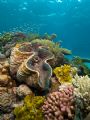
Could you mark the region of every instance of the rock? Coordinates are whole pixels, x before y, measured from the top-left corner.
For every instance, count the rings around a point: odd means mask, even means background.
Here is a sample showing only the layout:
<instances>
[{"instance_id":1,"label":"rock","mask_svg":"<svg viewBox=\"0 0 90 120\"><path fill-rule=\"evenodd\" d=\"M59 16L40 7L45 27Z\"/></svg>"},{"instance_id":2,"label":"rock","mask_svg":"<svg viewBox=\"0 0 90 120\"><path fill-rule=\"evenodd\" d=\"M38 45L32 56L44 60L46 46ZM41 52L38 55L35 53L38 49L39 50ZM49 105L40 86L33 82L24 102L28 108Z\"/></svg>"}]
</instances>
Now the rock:
<instances>
[{"instance_id":1,"label":"rock","mask_svg":"<svg viewBox=\"0 0 90 120\"><path fill-rule=\"evenodd\" d=\"M20 86L16 88L16 94L20 97L25 97L25 96L33 94L29 87L26 85L23 84L21 85Z\"/></svg>"}]
</instances>

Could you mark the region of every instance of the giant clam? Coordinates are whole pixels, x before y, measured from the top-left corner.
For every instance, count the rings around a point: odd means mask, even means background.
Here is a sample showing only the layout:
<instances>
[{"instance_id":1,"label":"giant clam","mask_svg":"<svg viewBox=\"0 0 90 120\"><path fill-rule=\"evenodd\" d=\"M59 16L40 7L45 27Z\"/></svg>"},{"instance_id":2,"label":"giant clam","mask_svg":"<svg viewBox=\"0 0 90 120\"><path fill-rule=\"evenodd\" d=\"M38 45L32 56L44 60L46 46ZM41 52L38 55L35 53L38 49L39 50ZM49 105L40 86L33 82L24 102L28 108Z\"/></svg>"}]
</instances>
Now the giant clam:
<instances>
[{"instance_id":1,"label":"giant clam","mask_svg":"<svg viewBox=\"0 0 90 120\"><path fill-rule=\"evenodd\" d=\"M38 44L33 44L33 45L30 43L21 43L23 44L16 45L13 49L11 53L10 62L10 69L11 75L16 77L19 82L21 82L25 83L31 87L37 88L41 90L45 90L49 88L51 75L52 75L52 69L48 62L49 61L53 59L54 57L52 53L48 50L49 49Z\"/></svg>"}]
</instances>

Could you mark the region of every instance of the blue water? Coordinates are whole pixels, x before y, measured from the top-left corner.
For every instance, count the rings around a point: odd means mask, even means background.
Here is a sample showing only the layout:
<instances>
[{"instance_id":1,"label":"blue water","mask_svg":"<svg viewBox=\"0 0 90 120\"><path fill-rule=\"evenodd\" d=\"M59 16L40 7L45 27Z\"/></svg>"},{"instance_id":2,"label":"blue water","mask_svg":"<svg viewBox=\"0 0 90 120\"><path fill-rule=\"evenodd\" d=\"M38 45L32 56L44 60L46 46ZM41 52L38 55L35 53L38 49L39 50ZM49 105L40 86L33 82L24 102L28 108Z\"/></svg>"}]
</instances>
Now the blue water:
<instances>
[{"instance_id":1,"label":"blue water","mask_svg":"<svg viewBox=\"0 0 90 120\"><path fill-rule=\"evenodd\" d=\"M82 57L86 57L90 58L90 14L90 0L0 0L0 31L1 33L7 31L22 31L27 33L28 32L36 32L40 34L49 33L49 34L54 33L58 34L57 35L57 41L62 41L62 46L68 48L72 50L73 54L78 56L78 55Z\"/></svg>"}]
</instances>

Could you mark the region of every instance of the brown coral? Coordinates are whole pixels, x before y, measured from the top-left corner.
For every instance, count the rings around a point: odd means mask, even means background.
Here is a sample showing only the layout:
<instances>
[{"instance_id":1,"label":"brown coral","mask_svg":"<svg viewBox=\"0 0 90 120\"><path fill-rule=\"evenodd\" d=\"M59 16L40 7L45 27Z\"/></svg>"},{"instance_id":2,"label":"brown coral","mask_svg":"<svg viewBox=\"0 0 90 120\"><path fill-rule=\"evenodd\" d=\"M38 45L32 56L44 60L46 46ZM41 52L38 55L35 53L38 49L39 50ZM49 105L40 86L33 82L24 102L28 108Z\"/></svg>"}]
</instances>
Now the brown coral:
<instances>
[{"instance_id":1,"label":"brown coral","mask_svg":"<svg viewBox=\"0 0 90 120\"><path fill-rule=\"evenodd\" d=\"M30 89L27 85L23 84L21 85L20 86L16 88L16 94L20 97L24 97L28 95L32 95L31 94L33 95L32 91Z\"/></svg>"},{"instance_id":2,"label":"brown coral","mask_svg":"<svg viewBox=\"0 0 90 120\"><path fill-rule=\"evenodd\" d=\"M71 86L61 86L59 90L60 91L53 92L49 94L45 102L44 103L43 107L42 108L44 113L45 119L46 120L72 120L74 116L74 102L73 91L73 87Z\"/></svg>"},{"instance_id":3,"label":"brown coral","mask_svg":"<svg viewBox=\"0 0 90 120\"><path fill-rule=\"evenodd\" d=\"M0 87L0 110L4 112L10 112L11 111L13 107L13 103L16 101L14 93L12 89L8 89L4 87Z\"/></svg>"},{"instance_id":4,"label":"brown coral","mask_svg":"<svg viewBox=\"0 0 90 120\"><path fill-rule=\"evenodd\" d=\"M10 87L15 86L15 81L13 80L12 79L10 75L9 74L9 63L6 59L5 61L0 61L0 86L3 87Z\"/></svg>"}]
</instances>

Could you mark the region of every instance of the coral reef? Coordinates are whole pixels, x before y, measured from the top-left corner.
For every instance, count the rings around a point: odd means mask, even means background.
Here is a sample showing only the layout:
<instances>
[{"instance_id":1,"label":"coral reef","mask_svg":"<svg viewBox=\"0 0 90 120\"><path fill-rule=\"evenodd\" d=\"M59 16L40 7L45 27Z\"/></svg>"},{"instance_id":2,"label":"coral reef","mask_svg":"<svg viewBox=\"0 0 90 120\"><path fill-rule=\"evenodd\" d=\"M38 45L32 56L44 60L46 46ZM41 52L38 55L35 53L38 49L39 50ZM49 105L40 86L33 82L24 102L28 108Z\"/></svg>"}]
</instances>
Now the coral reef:
<instances>
[{"instance_id":1,"label":"coral reef","mask_svg":"<svg viewBox=\"0 0 90 120\"><path fill-rule=\"evenodd\" d=\"M14 113L16 117L16 119L14 120L43 120L43 114L41 108L42 105L44 101L44 97L38 96L26 96L24 100L24 106L18 107L14 109Z\"/></svg>"},{"instance_id":2,"label":"coral reef","mask_svg":"<svg viewBox=\"0 0 90 120\"><path fill-rule=\"evenodd\" d=\"M63 82L72 83L72 79L73 77L76 73L77 69L74 67L72 67L69 65L64 64L64 66L58 67L56 67L53 71L57 78L60 83L65 83Z\"/></svg>"},{"instance_id":3,"label":"coral reef","mask_svg":"<svg viewBox=\"0 0 90 120\"><path fill-rule=\"evenodd\" d=\"M0 111L5 112L7 113L11 111L13 107L13 105L16 101L15 95L13 91L13 89L8 89L4 87L0 87Z\"/></svg>"},{"instance_id":4,"label":"coral reef","mask_svg":"<svg viewBox=\"0 0 90 120\"><path fill-rule=\"evenodd\" d=\"M50 35L47 33L45 33L42 37L43 39L47 39L52 41L54 39L58 36L54 33Z\"/></svg>"},{"instance_id":5,"label":"coral reef","mask_svg":"<svg viewBox=\"0 0 90 120\"><path fill-rule=\"evenodd\" d=\"M87 76L80 76L76 75L73 81L74 87L75 85L74 95L76 96L76 100L77 102L80 101L82 102L79 104L79 108L83 109L81 110L85 112L83 113L87 112L85 113L90 112L90 78Z\"/></svg>"},{"instance_id":6,"label":"coral reef","mask_svg":"<svg viewBox=\"0 0 90 120\"><path fill-rule=\"evenodd\" d=\"M75 57L71 60L67 58L65 58L65 55L71 55L71 51L65 48L62 48L60 42L55 42L52 40L56 38L56 34L53 34L49 35L46 33L42 36L36 33L36 34L31 33L27 35L21 32L16 32L18 33L5 33L1 35L0 36L0 120L85 120L89 120L90 118L90 77L89 79L90 74L90 70L88 66L86 66L86 63L90 63L90 59ZM87 75L85 76L82 75Z\"/></svg>"},{"instance_id":7,"label":"coral reef","mask_svg":"<svg viewBox=\"0 0 90 120\"><path fill-rule=\"evenodd\" d=\"M90 112L85 119L83 120L90 120Z\"/></svg>"},{"instance_id":8,"label":"coral reef","mask_svg":"<svg viewBox=\"0 0 90 120\"><path fill-rule=\"evenodd\" d=\"M0 115L0 120L14 120L14 116L12 111L11 113L8 113Z\"/></svg>"},{"instance_id":9,"label":"coral reef","mask_svg":"<svg viewBox=\"0 0 90 120\"><path fill-rule=\"evenodd\" d=\"M55 76L52 76L51 79L51 86L49 91L50 93L58 90L59 86L60 86L60 82L57 80Z\"/></svg>"},{"instance_id":10,"label":"coral reef","mask_svg":"<svg viewBox=\"0 0 90 120\"><path fill-rule=\"evenodd\" d=\"M73 91L73 87L71 86L60 86L59 91L53 92L48 95L46 100L45 101L43 107L42 105L42 109L44 113L45 120L73 120L74 114L74 102Z\"/></svg>"},{"instance_id":11,"label":"coral reef","mask_svg":"<svg viewBox=\"0 0 90 120\"><path fill-rule=\"evenodd\" d=\"M9 64L8 60L4 59L5 60L0 60L0 86L3 87L9 87L9 88L17 85L15 85L15 80L13 80L9 74Z\"/></svg>"},{"instance_id":12,"label":"coral reef","mask_svg":"<svg viewBox=\"0 0 90 120\"><path fill-rule=\"evenodd\" d=\"M62 48L61 49L60 44L54 43L54 42L47 39L36 39L31 42L33 44L38 44L43 46L48 47L48 49L54 54L54 58L51 62L50 60L50 65L53 67L55 67L61 64L64 64L65 62L64 53L66 56L66 54L70 55L71 53L71 51L67 49Z\"/></svg>"},{"instance_id":13,"label":"coral reef","mask_svg":"<svg viewBox=\"0 0 90 120\"><path fill-rule=\"evenodd\" d=\"M72 59L71 64L72 65L76 67L77 67L78 71L78 75L82 75L80 76L86 75L90 76L90 68L84 63L89 63L90 61L90 60L85 58L81 58L77 56L76 56Z\"/></svg>"}]
</instances>

